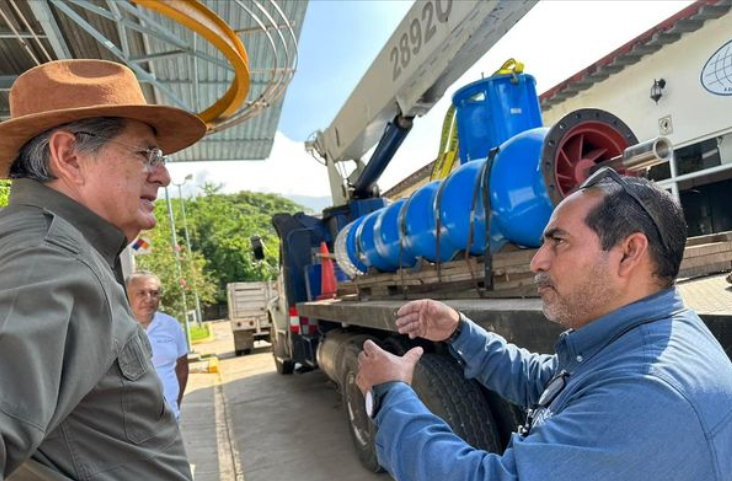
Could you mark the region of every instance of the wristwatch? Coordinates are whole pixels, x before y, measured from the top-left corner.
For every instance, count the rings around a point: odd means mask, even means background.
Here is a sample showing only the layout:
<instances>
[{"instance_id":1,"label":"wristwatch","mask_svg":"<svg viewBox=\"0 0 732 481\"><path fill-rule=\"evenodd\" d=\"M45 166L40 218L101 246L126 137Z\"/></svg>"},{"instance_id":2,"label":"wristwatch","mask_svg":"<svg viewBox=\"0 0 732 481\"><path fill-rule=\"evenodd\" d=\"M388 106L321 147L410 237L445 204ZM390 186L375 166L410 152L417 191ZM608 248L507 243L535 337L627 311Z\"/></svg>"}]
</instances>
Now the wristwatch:
<instances>
[{"instance_id":1,"label":"wristwatch","mask_svg":"<svg viewBox=\"0 0 732 481\"><path fill-rule=\"evenodd\" d=\"M456 340L457 340L461 333L463 329L465 322L465 318L462 312L458 311L457 310L459 317L457 326L455 330L446 341L448 344L452 344Z\"/></svg>"}]
</instances>

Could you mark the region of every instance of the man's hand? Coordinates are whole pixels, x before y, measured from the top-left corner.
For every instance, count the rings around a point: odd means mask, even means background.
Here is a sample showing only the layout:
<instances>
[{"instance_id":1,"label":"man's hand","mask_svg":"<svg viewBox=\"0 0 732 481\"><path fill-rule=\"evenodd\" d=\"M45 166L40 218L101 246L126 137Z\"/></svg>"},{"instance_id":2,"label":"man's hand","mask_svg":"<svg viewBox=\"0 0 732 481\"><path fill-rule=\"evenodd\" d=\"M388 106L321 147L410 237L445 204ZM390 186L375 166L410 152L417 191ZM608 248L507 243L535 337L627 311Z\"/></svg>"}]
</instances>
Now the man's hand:
<instances>
[{"instance_id":1,"label":"man's hand","mask_svg":"<svg viewBox=\"0 0 732 481\"><path fill-rule=\"evenodd\" d=\"M392 381L400 381L411 384L415 366L423 354L423 348L415 347L400 357L383 350L372 341L368 340L364 342L363 350L359 355L359 372L355 381L364 395L376 385Z\"/></svg>"},{"instance_id":2,"label":"man's hand","mask_svg":"<svg viewBox=\"0 0 732 481\"><path fill-rule=\"evenodd\" d=\"M409 302L400 308L397 313L396 326L400 334L406 334L412 339L419 337L434 341L443 341L449 338L458 326L459 316L458 312L443 303L428 299Z\"/></svg>"}]
</instances>

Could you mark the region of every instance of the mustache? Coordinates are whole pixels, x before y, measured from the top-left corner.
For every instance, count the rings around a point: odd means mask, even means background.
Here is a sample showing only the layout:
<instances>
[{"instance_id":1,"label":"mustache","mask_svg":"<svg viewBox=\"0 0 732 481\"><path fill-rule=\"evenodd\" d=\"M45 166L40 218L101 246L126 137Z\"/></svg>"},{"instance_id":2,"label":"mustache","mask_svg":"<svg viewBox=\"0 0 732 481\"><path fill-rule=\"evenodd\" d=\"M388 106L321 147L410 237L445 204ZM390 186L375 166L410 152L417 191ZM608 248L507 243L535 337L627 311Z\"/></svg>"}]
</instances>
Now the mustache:
<instances>
[{"instance_id":1,"label":"mustache","mask_svg":"<svg viewBox=\"0 0 732 481\"><path fill-rule=\"evenodd\" d=\"M543 288L547 287L554 288L554 285L551 279L547 273L540 273L534 276L534 282L537 288Z\"/></svg>"}]
</instances>

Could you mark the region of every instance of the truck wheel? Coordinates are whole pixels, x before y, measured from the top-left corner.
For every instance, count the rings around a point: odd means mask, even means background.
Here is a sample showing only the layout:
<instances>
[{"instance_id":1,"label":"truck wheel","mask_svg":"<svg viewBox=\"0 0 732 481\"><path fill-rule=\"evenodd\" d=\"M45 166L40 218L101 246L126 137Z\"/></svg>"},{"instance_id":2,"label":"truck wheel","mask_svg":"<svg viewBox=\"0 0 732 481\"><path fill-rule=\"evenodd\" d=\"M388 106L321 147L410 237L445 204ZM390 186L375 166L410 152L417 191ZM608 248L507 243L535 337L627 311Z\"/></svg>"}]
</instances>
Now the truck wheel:
<instances>
[{"instance_id":1,"label":"truck wheel","mask_svg":"<svg viewBox=\"0 0 732 481\"><path fill-rule=\"evenodd\" d=\"M351 437L359 458L363 466L370 471L376 473L383 471L377 460L375 441L376 433L376 427L366 413L364 398L356 383L356 376L358 372L358 356L362 349L363 342L371 337L365 336L357 336L349 342L344 351L343 358L343 371L341 379L341 390L345 409L349 425Z\"/></svg>"},{"instance_id":2,"label":"truck wheel","mask_svg":"<svg viewBox=\"0 0 732 481\"><path fill-rule=\"evenodd\" d=\"M284 339L276 335L274 330L269 334L273 337L273 341L271 347L274 361L277 372L282 375L292 374L294 371L295 364L292 360L284 358L285 354Z\"/></svg>"},{"instance_id":3,"label":"truck wheel","mask_svg":"<svg viewBox=\"0 0 732 481\"><path fill-rule=\"evenodd\" d=\"M491 412L496 423L496 427L499 434L502 448L504 451L510 440L512 433L517 432L517 427L525 421L525 412L519 407L506 400L496 393L488 389L484 389L485 397Z\"/></svg>"},{"instance_id":4,"label":"truck wheel","mask_svg":"<svg viewBox=\"0 0 732 481\"><path fill-rule=\"evenodd\" d=\"M434 414L447 422L455 434L475 448L492 452L500 452L501 447L500 438L492 414L483 394L481 386L477 382L465 379L460 365L449 356L427 353L422 356L415 370L412 384L413 388L426 407Z\"/></svg>"},{"instance_id":5,"label":"truck wheel","mask_svg":"<svg viewBox=\"0 0 732 481\"><path fill-rule=\"evenodd\" d=\"M391 353L399 356L403 356L411 347L409 338L405 336L391 336L383 341L382 346L385 350Z\"/></svg>"},{"instance_id":6,"label":"truck wheel","mask_svg":"<svg viewBox=\"0 0 732 481\"><path fill-rule=\"evenodd\" d=\"M275 355L274 360L277 372L282 375L288 375L293 373L295 365L292 360L284 360L280 361Z\"/></svg>"}]
</instances>

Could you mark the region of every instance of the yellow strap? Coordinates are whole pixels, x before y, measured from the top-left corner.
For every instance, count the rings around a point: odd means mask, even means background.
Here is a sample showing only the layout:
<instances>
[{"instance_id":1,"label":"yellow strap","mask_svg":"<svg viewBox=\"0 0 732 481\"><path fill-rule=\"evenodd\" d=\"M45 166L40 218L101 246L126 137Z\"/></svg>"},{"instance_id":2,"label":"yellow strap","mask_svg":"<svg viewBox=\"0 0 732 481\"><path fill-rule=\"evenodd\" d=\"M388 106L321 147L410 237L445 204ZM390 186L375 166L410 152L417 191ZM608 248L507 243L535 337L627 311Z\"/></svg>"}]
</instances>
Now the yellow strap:
<instances>
[{"instance_id":1,"label":"yellow strap","mask_svg":"<svg viewBox=\"0 0 732 481\"><path fill-rule=\"evenodd\" d=\"M430 176L430 180L445 178L452 170L459 144L458 137L456 111L454 105L451 105L446 113L443 123L441 138L438 154Z\"/></svg>"},{"instance_id":2,"label":"yellow strap","mask_svg":"<svg viewBox=\"0 0 732 481\"><path fill-rule=\"evenodd\" d=\"M493 74L495 75L518 74L523 73L524 69L524 64L518 61L513 58L511 58L504 62L504 64Z\"/></svg>"},{"instance_id":3,"label":"yellow strap","mask_svg":"<svg viewBox=\"0 0 732 481\"><path fill-rule=\"evenodd\" d=\"M219 120L227 119L239 110L246 100L250 86L250 74L248 56L241 40L231 27L213 11L197 0L131 0L132 2L166 16L198 33L221 51L230 62L235 72L235 77L225 95L208 108L199 114L199 117L211 127Z\"/></svg>"}]
</instances>

